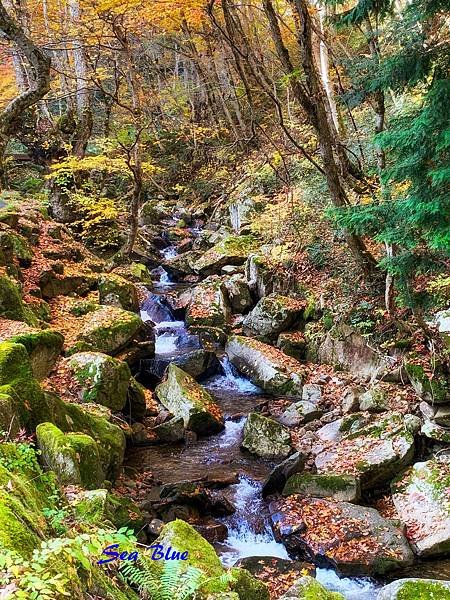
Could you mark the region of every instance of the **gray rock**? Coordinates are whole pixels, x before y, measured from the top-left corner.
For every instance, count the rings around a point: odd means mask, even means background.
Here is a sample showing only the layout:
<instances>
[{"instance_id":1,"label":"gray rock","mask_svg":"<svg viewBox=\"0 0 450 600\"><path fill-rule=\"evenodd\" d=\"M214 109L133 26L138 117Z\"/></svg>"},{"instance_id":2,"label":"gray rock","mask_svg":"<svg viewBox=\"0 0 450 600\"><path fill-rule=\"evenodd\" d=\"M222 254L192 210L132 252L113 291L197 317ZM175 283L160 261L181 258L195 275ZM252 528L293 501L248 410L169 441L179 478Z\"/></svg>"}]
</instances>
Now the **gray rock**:
<instances>
[{"instance_id":1,"label":"gray rock","mask_svg":"<svg viewBox=\"0 0 450 600\"><path fill-rule=\"evenodd\" d=\"M308 473L293 474L287 481L282 493L286 496L297 494L319 498L331 498L337 501L342 501L355 503L359 501L361 494L359 480L353 476L347 475L316 475Z\"/></svg>"},{"instance_id":2,"label":"gray rock","mask_svg":"<svg viewBox=\"0 0 450 600\"><path fill-rule=\"evenodd\" d=\"M247 282L242 275L237 274L230 277L224 278L223 282L227 291L232 310L235 313L242 313L252 306L253 302Z\"/></svg>"},{"instance_id":3,"label":"gray rock","mask_svg":"<svg viewBox=\"0 0 450 600\"><path fill-rule=\"evenodd\" d=\"M322 387L316 384L305 384L303 387L302 396L302 400L312 402L310 403L317 404L321 400L322 392Z\"/></svg>"},{"instance_id":4,"label":"gray rock","mask_svg":"<svg viewBox=\"0 0 450 600\"><path fill-rule=\"evenodd\" d=\"M359 400L360 396L364 393L364 388L361 386L353 386L347 390L343 396L341 405L343 414L353 413L359 411Z\"/></svg>"},{"instance_id":5,"label":"gray rock","mask_svg":"<svg viewBox=\"0 0 450 600\"><path fill-rule=\"evenodd\" d=\"M265 391L271 394L301 399L303 386L302 382L304 370L301 364L293 358L289 357L279 350L261 342L241 336L231 336L226 346L226 352L230 360L236 367L240 371Z\"/></svg>"},{"instance_id":6,"label":"gray rock","mask_svg":"<svg viewBox=\"0 0 450 600\"><path fill-rule=\"evenodd\" d=\"M437 326L439 334L446 348L450 350L450 307L449 309L438 312L435 316L434 320Z\"/></svg>"},{"instance_id":7,"label":"gray rock","mask_svg":"<svg viewBox=\"0 0 450 600\"><path fill-rule=\"evenodd\" d=\"M302 401L291 404L277 420L282 424L289 427L296 426L302 423L307 423L320 417L323 413L314 403L307 401Z\"/></svg>"},{"instance_id":8,"label":"gray rock","mask_svg":"<svg viewBox=\"0 0 450 600\"><path fill-rule=\"evenodd\" d=\"M415 463L401 478L393 483L391 487L393 500L400 518L404 521L408 528L410 541L416 554L424 557L441 555L450 551L450 521L448 491L450 482L450 463L442 457L442 460L434 459L424 462Z\"/></svg>"},{"instance_id":9,"label":"gray rock","mask_svg":"<svg viewBox=\"0 0 450 600\"><path fill-rule=\"evenodd\" d=\"M288 430L280 424L273 420L257 413L250 413L245 424L244 429L243 440L241 446L256 455L267 458L279 458L287 457L292 451L290 434Z\"/></svg>"},{"instance_id":10,"label":"gray rock","mask_svg":"<svg viewBox=\"0 0 450 600\"><path fill-rule=\"evenodd\" d=\"M385 412L388 408L388 397L387 393L384 389L379 386L375 386L368 390L360 396L359 401L359 407L361 411L375 412Z\"/></svg>"},{"instance_id":11,"label":"gray rock","mask_svg":"<svg viewBox=\"0 0 450 600\"><path fill-rule=\"evenodd\" d=\"M306 351L306 341L303 333L299 331L287 331L279 334L276 345L280 349L286 354L298 360L302 360L305 359Z\"/></svg>"},{"instance_id":12,"label":"gray rock","mask_svg":"<svg viewBox=\"0 0 450 600\"><path fill-rule=\"evenodd\" d=\"M231 309L226 289L222 281L217 277L209 277L193 289L192 298L187 310L186 317L186 322L188 326L202 326L225 327L227 326L231 316Z\"/></svg>"}]
</instances>

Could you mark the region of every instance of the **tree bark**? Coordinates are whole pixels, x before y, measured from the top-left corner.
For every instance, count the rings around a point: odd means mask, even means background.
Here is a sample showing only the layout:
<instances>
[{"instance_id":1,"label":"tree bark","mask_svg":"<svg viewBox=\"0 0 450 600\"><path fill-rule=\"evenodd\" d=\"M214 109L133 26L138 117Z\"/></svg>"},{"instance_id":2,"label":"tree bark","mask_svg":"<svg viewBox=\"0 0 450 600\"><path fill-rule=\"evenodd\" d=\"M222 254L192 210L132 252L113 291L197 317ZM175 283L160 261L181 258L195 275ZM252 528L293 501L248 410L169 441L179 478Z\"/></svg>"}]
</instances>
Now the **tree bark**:
<instances>
[{"instance_id":1,"label":"tree bark","mask_svg":"<svg viewBox=\"0 0 450 600\"><path fill-rule=\"evenodd\" d=\"M0 0L0 29L8 39L16 45L18 49L26 58L30 65L30 84L28 88L20 93L6 106L0 114L0 179L5 185L4 155L10 136L28 108L37 103L45 96L50 89L50 74L51 60L25 33L24 31L7 12L2 2Z\"/></svg>"}]
</instances>

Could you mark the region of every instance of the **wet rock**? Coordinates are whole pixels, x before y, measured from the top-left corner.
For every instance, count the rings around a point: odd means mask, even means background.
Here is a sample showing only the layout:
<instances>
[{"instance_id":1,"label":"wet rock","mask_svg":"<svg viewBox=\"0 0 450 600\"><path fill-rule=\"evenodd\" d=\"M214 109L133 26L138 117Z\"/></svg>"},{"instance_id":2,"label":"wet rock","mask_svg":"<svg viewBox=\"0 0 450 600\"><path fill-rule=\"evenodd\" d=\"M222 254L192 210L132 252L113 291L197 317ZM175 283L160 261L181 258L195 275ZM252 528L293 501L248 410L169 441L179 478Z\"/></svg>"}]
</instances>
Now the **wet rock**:
<instances>
[{"instance_id":1,"label":"wet rock","mask_svg":"<svg viewBox=\"0 0 450 600\"><path fill-rule=\"evenodd\" d=\"M288 478L297 473L301 473L303 471L307 456L300 452L296 452L290 456L273 468L263 485L262 492L263 498L269 495L282 490Z\"/></svg>"},{"instance_id":2,"label":"wet rock","mask_svg":"<svg viewBox=\"0 0 450 600\"><path fill-rule=\"evenodd\" d=\"M303 333L299 331L295 331L291 332L283 332L279 334L277 341L276 346L286 354L298 360L304 360L306 355L306 341Z\"/></svg>"},{"instance_id":3,"label":"wet rock","mask_svg":"<svg viewBox=\"0 0 450 600\"><path fill-rule=\"evenodd\" d=\"M246 236L227 236L208 250L195 262L194 267L195 271L202 275L208 275L220 273L222 267L226 265L244 265L248 255L256 248L258 244L256 240L252 235Z\"/></svg>"},{"instance_id":4,"label":"wet rock","mask_svg":"<svg viewBox=\"0 0 450 600\"><path fill-rule=\"evenodd\" d=\"M400 413L392 412L387 416L380 418L373 417L369 423L349 433L342 430L342 420L340 420L340 429L337 441L333 446L321 452L316 456L315 462L318 474L344 474L353 475L360 479L362 489L374 488L385 483L391 479L411 462L414 454L414 436L406 428L404 418Z\"/></svg>"},{"instance_id":5,"label":"wet rock","mask_svg":"<svg viewBox=\"0 0 450 600\"><path fill-rule=\"evenodd\" d=\"M2 321L2 330L0 334L0 342L7 341L22 344L26 348L31 364L33 375L36 379L41 380L46 378L54 367L63 347L64 339L63 335L59 332L51 329L41 330L29 326L22 322L14 321L7 321L6 319Z\"/></svg>"},{"instance_id":6,"label":"wet rock","mask_svg":"<svg viewBox=\"0 0 450 600\"><path fill-rule=\"evenodd\" d=\"M205 488L201 482L182 481L163 485L160 491L160 498L164 501L179 505L189 505L199 510L203 514L207 514L217 516L225 516L233 514L236 509L220 492Z\"/></svg>"},{"instance_id":7,"label":"wet rock","mask_svg":"<svg viewBox=\"0 0 450 600\"><path fill-rule=\"evenodd\" d=\"M302 423L307 423L320 417L323 413L314 403L307 401L302 401L291 404L277 420L282 424L289 427L296 426Z\"/></svg>"},{"instance_id":8,"label":"wet rock","mask_svg":"<svg viewBox=\"0 0 450 600\"><path fill-rule=\"evenodd\" d=\"M212 518L203 519L200 523L194 523L193 526L207 541L211 543L222 542L227 538L228 534L228 530L226 525Z\"/></svg>"},{"instance_id":9,"label":"wet rock","mask_svg":"<svg viewBox=\"0 0 450 600\"><path fill-rule=\"evenodd\" d=\"M255 307L246 317L244 321L244 327L257 337L266 341L276 338L279 333L288 329L294 325L301 318L305 305L305 301L301 300L297 300L289 297L276 294L271 294L262 298Z\"/></svg>"},{"instance_id":10,"label":"wet rock","mask_svg":"<svg viewBox=\"0 0 450 600\"><path fill-rule=\"evenodd\" d=\"M217 432L224 428L224 422L222 413L210 394L203 388L189 375L172 363L168 368L165 381L156 388L156 394L161 403L176 417L183 417L185 427L201 435L205 435Z\"/></svg>"},{"instance_id":11,"label":"wet rock","mask_svg":"<svg viewBox=\"0 0 450 600\"><path fill-rule=\"evenodd\" d=\"M79 399L85 402L94 402L105 406L116 412L123 409L127 400L127 393L131 376L130 370L127 364L108 355L98 352L84 352L77 353L65 360L76 383Z\"/></svg>"},{"instance_id":12,"label":"wet rock","mask_svg":"<svg viewBox=\"0 0 450 600\"><path fill-rule=\"evenodd\" d=\"M253 453L261 457L269 458L286 457L292 452L291 441L290 435L288 430L280 424L273 420L263 416L258 413L250 413L244 427L243 440L241 446Z\"/></svg>"},{"instance_id":13,"label":"wet rock","mask_svg":"<svg viewBox=\"0 0 450 600\"><path fill-rule=\"evenodd\" d=\"M361 386L352 386L345 392L342 401L341 406L343 414L353 413L359 411L359 400L360 396L364 393L364 388Z\"/></svg>"},{"instance_id":14,"label":"wet rock","mask_svg":"<svg viewBox=\"0 0 450 600\"><path fill-rule=\"evenodd\" d=\"M309 473L293 474L286 483L283 490L283 495L288 496L298 494L302 496L310 496L318 498L331 498L336 501L352 502L353 503L358 502L361 497L359 480L352 476L346 475L314 475Z\"/></svg>"},{"instance_id":15,"label":"wet rock","mask_svg":"<svg viewBox=\"0 0 450 600\"><path fill-rule=\"evenodd\" d=\"M361 395L359 399L359 406L361 411L366 411L375 413L378 412L385 412L388 408L388 395L386 391L379 386L375 386L368 390Z\"/></svg>"},{"instance_id":16,"label":"wet rock","mask_svg":"<svg viewBox=\"0 0 450 600\"><path fill-rule=\"evenodd\" d=\"M153 430L157 435L160 441L166 443L174 443L183 440L185 432L184 421L183 417L175 417L155 427Z\"/></svg>"},{"instance_id":17,"label":"wet rock","mask_svg":"<svg viewBox=\"0 0 450 600\"><path fill-rule=\"evenodd\" d=\"M226 327L231 317L231 310L226 289L222 281L216 277L212 277L205 280L193 289L192 298L186 314L186 322L188 326L201 326Z\"/></svg>"},{"instance_id":18,"label":"wet rock","mask_svg":"<svg viewBox=\"0 0 450 600\"><path fill-rule=\"evenodd\" d=\"M386 520L373 508L364 507L345 502L337 502L325 499L292 496L271 503L269 507L273 529L277 538L281 540L291 554L302 559L310 560L318 565L328 565L336 568L339 573L345 575L370 575L383 574L393 570L411 565L415 559L399 523Z\"/></svg>"},{"instance_id":19,"label":"wet rock","mask_svg":"<svg viewBox=\"0 0 450 600\"><path fill-rule=\"evenodd\" d=\"M219 367L219 363L214 353L201 349L197 349L174 357L169 357L166 359L159 357L156 359L146 361L146 371L160 378L162 378L166 369L170 364L174 364L193 377L197 378L203 375L207 376L216 373Z\"/></svg>"},{"instance_id":20,"label":"wet rock","mask_svg":"<svg viewBox=\"0 0 450 600\"><path fill-rule=\"evenodd\" d=\"M105 305L110 305L134 312L139 312L139 301L136 286L131 282L116 274L111 273L100 276L98 283L99 299L100 304Z\"/></svg>"},{"instance_id":21,"label":"wet rock","mask_svg":"<svg viewBox=\"0 0 450 600\"><path fill-rule=\"evenodd\" d=\"M231 336L226 346L226 352L231 362L235 365L237 369L265 391L271 394L301 399L303 386L302 382L304 373L302 366L294 359L289 357L279 350L261 342L241 336Z\"/></svg>"},{"instance_id":22,"label":"wet rock","mask_svg":"<svg viewBox=\"0 0 450 600\"><path fill-rule=\"evenodd\" d=\"M278 599L281 600L341 600L345 600L344 596L337 592L332 592L328 590L313 577L309 576L303 576L295 582L295 584L284 594Z\"/></svg>"},{"instance_id":23,"label":"wet rock","mask_svg":"<svg viewBox=\"0 0 450 600\"><path fill-rule=\"evenodd\" d=\"M421 599L425 600L432 599L447 600L450 596L450 581L445 581L430 579L416 579L411 578L407 579L400 579L385 586L380 590L377 596L377 600L417 600Z\"/></svg>"},{"instance_id":24,"label":"wet rock","mask_svg":"<svg viewBox=\"0 0 450 600\"><path fill-rule=\"evenodd\" d=\"M416 554L424 557L441 555L450 551L450 521L448 492L450 484L450 464L443 456L442 460L436 459L416 463L411 467L397 480L391 486L393 500L399 516L406 524L410 541Z\"/></svg>"},{"instance_id":25,"label":"wet rock","mask_svg":"<svg viewBox=\"0 0 450 600\"><path fill-rule=\"evenodd\" d=\"M237 274L224 278L223 281L229 297L231 308L233 313L242 313L252 306L253 302L247 282L242 275Z\"/></svg>"}]
</instances>

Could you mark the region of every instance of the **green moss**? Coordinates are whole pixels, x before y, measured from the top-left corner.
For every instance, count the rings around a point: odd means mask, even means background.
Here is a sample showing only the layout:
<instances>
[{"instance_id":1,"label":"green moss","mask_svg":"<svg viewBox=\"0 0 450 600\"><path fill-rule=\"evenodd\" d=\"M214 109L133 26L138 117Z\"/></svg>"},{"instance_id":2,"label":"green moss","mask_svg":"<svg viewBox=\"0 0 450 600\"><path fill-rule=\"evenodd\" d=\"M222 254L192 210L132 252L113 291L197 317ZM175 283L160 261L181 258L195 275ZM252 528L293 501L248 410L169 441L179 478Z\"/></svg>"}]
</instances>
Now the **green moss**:
<instances>
[{"instance_id":1,"label":"green moss","mask_svg":"<svg viewBox=\"0 0 450 600\"><path fill-rule=\"evenodd\" d=\"M92 300L81 300L74 303L71 307L69 312L75 316L79 317L98 310L101 308L100 304Z\"/></svg>"},{"instance_id":2,"label":"green moss","mask_svg":"<svg viewBox=\"0 0 450 600\"><path fill-rule=\"evenodd\" d=\"M140 317L134 313L111 306L104 307L87 316L85 322L83 330L79 337L78 342L84 342L89 348L93 350L112 354L118 351L128 343L140 328L143 323Z\"/></svg>"},{"instance_id":3,"label":"green moss","mask_svg":"<svg viewBox=\"0 0 450 600\"><path fill-rule=\"evenodd\" d=\"M293 474L288 480L283 490L283 495L291 495L297 493L302 493L302 489L307 489L308 484L313 484L319 487L325 491L329 491L331 495L336 492L347 490L349 486L354 485L354 479L343 475L315 475L307 473L300 474Z\"/></svg>"},{"instance_id":4,"label":"green moss","mask_svg":"<svg viewBox=\"0 0 450 600\"><path fill-rule=\"evenodd\" d=\"M78 466L82 485L87 488L92 489L97 487L103 483L105 476L101 467L101 461L98 446L94 439L88 435L79 433L70 433L65 436L70 445L75 451L78 462Z\"/></svg>"},{"instance_id":5,"label":"green moss","mask_svg":"<svg viewBox=\"0 0 450 600\"><path fill-rule=\"evenodd\" d=\"M409 582L404 582L396 596L397 600L450 600L450 589L438 582L426 581L413 581Z\"/></svg>"},{"instance_id":6,"label":"green moss","mask_svg":"<svg viewBox=\"0 0 450 600\"><path fill-rule=\"evenodd\" d=\"M417 393L427 401L439 404L448 401L450 397L450 386L444 377L439 377L439 371L435 365L434 370L436 374L433 379L429 379L422 366L409 362L405 363L405 364L405 369Z\"/></svg>"},{"instance_id":7,"label":"green moss","mask_svg":"<svg viewBox=\"0 0 450 600\"><path fill-rule=\"evenodd\" d=\"M238 593L240 600L270 600L270 595L267 586L256 578L251 575L247 570L243 569L233 568L231 571L233 579L231 586L232 590Z\"/></svg>"},{"instance_id":8,"label":"green moss","mask_svg":"<svg viewBox=\"0 0 450 600\"><path fill-rule=\"evenodd\" d=\"M289 600L297 599L300 600L345 600L343 595L337 592L333 592L329 591L312 577L306 576L300 578L286 594Z\"/></svg>"}]
</instances>

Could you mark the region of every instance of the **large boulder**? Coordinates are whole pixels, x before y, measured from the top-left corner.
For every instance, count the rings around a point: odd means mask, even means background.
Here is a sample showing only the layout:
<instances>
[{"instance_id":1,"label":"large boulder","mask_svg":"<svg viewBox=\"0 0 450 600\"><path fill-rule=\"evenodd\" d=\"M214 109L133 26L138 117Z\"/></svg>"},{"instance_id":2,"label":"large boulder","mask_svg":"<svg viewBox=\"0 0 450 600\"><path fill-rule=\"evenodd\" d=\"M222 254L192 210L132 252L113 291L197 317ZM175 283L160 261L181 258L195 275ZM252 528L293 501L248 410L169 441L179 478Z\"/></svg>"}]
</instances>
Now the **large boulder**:
<instances>
[{"instance_id":1,"label":"large boulder","mask_svg":"<svg viewBox=\"0 0 450 600\"><path fill-rule=\"evenodd\" d=\"M284 487L288 478L297 473L302 473L307 457L300 452L296 452L274 467L265 481L262 490L263 497L278 491L281 491Z\"/></svg>"},{"instance_id":2,"label":"large boulder","mask_svg":"<svg viewBox=\"0 0 450 600\"><path fill-rule=\"evenodd\" d=\"M417 362L412 360L405 361L405 369L412 386L419 397L433 405L438 405L445 404L450 402L450 377L445 375L439 367L439 364L434 365L430 371L434 371L432 375L428 374L422 365Z\"/></svg>"},{"instance_id":3,"label":"large boulder","mask_svg":"<svg viewBox=\"0 0 450 600\"><path fill-rule=\"evenodd\" d=\"M131 376L129 366L125 362L98 352L81 352L73 355L66 360L76 382L78 395L83 402L94 402L105 406L114 411L118 411L124 408L127 400L127 393Z\"/></svg>"},{"instance_id":4,"label":"large boulder","mask_svg":"<svg viewBox=\"0 0 450 600\"><path fill-rule=\"evenodd\" d=\"M303 576L295 582L293 586L278 599L281 600L345 600L344 596L338 592L333 592L328 590L317 581L314 577L308 576Z\"/></svg>"},{"instance_id":5,"label":"large boulder","mask_svg":"<svg viewBox=\"0 0 450 600\"><path fill-rule=\"evenodd\" d=\"M23 321L32 325L36 324L37 320L31 312L26 307L23 302L17 283L11 278L0 268L0 317L11 320Z\"/></svg>"},{"instance_id":6,"label":"large boulder","mask_svg":"<svg viewBox=\"0 0 450 600\"><path fill-rule=\"evenodd\" d=\"M131 342L136 335L143 326L143 322L139 316L131 312L112 306L103 306L100 309L88 314L84 318L83 325L80 333L78 336L78 343L75 349L90 350L112 354L116 354Z\"/></svg>"},{"instance_id":7,"label":"large boulder","mask_svg":"<svg viewBox=\"0 0 450 600\"><path fill-rule=\"evenodd\" d=\"M226 346L226 352L230 360L236 367L240 371L257 385L270 394L295 398L302 398L302 384L304 371L301 364L281 351L260 341L240 336L231 336Z\"/></svg>"},{"instance_id":8,"label":"large boulder","mask_svg":"<svg viewBox=\"0 0 450 600\"><path fill-rule=\"evenodd\" d=\"M191 300L186 315L186 323L190 326L201 326L226 327L230 319L231 313L227 292L222 280L216 277L210 277L194 288Z\"/></svg>"},{"instance_id":9,"label":"large boulder","mask_svg":"<svg viewBox=\"0 0 450 600\"><path fill-rule=\"evenodd\" d=\"M53 368L63 348L64 338L60 332L52 329L41 330L29 326L21 322L4 320L0 325L0 342L6 341L21 344L25 347L30 358L33 375L36 379L41 380L47 377Z\"/></svg>"},{"instance_id":10,"label":"large boulder","mask_svg":"<svg viewBox=\"0 0 450 600\"><path fill-rule=\"evenodd\" d=\"M399 579L383 587L379 592L376 600L450 600L450 581L443 581L431 579L411 579Z\"/></svg>"},{"instance_id":11,"label":"large boulder","mask_svg":"<svg viewBox=\"0 0 450 600\"><path fill-rule=\"evenodd\" d=\"M261 457L268 458L283 458L292 453L291 439L289 431L285 427L273 420L257 413L250 413L246 421L241 446L253 453Z\"/></svg>"},{"instance_id":12,"label":"large boulder","mask_svg":"<svg viewBox=\"0 0 450 600\"><path fill-rule=\"evenodd\" d=\"M275 534L292 554L315 563L332 566L342 575L375 575L411 565L414 560L414 555L402 531L401 524L384 519L375 509L344 502L337 502L325 499L292 496L272 502L269 507L273 529Z\"/></svg>"},{"instance_id":13,"label":"large boulder","mask_svg":"<svg viewBox=\"0 0 450 600\"><path fill-rule=\"evenodd\" d=\"M0 224L0 265L2 266L11 267L16 261L22 267L29 267L32 259L32 254L29 242L21 235L14 231L5 224Z\"/></svg>"},{"instance_id":14,"label":"large boulder","mask_svg":"<svg viewBox=\"0 0 450 600\"><path fill-rule=\"evenodd\" d=\"M268 340L275 339L279 333L288 329L295 325L301 317L306 304L304 300L298 300L277 294L271 294L262 298L251 312L246 317L243 323L244 327L253 335L264 340Z\"/></svg>"},{"instance_id":15,"label":"large boulder","mask_svg":"<svg viewBox=\"0 0 450 600\"><path fill-rule=\"evenodd\" d=\"M277 341L276 346L286 354L298 360L302 360L305 359L306 351L306 340L303 332L299 331L286 331L279 334Z\"/></svg>"},{"instance_id":16,"label":"large boulder","mask_svg":"<svg viewBox=\"0 0 450 600\"><path fill-rule=\"evenodd\" d=\"M102 275L99 279L98 284L99 298L100 304L116 306L125 310L134 312L138 312L139 308L139 300L136 286L131 282L116 274L110 273Z\"/></svg>"},{"instance_id":17,"label":"large boulder","mask_svg":"<svg viewBox=\"0 0 450 600\"><path fill-rule=\"evenodd\" d=\"M252 236L249 235L245 236L231 236L227 237L216 244L202 255L194 264L194 270L201 275L209 275L219 273L222 267L226 265L240 265L244 264L249 254L258 246L258 241Z\"/></svg>"},{"instance_id":18,"label":"large boulder","mask_svg":"<svg viewBox=\"0 0 450 600\"><path fill-rule=\"evenodd\" d=\"M45 467L50 469L55 473L58 480L62 485L79 485L92 489L100 487L105 479L105 474L102 468L97 444L93 438L83 433L64 433L57 427L51 423L41 423L36 429L37 444L40 451L42 460Z\"/></svg>"},{"instance_id":19,"label":"large boulder","mask_svg":"<svg viewBox=\"0 0 450 600\"><path fill-rule=\"evenodd\" d=\"M178 277L182 277L193 274L195 272L194 269L195 261L200 257L200 253L196 251L188 251L166 260L163 265L165 270L171 275Z\"/></svg>"},{"instance_id":20,"label":"large boulder","mask_svg":"<svg viewBox=\"0 0 450 600\"><path fill-rule=\"evenodd\" d=\"M420 556L431 556L444 555L450 551L450 514L449 510L450 464L447 459L443 458L416 463L394 482L391 487L393 500L399 516L406 524L409 538L415 552Z\"/></svg>"},{"instance_id":21,"label":"large boulder","mask_svg":"<svg viewBox=\"0 0 450 600\"><path fill-rule=\"evenodd\" d=\"M189 375L172 363L168 368L166 378L156 389L156 394L160 402L176 417L182 417L186 428L194 431L199 434L204 435L218 432L224 428L223 416L220 409L210 394Z\"/></svg>"},{"instance_id":22,"label":"large boulder","mask_svg":"<svg viewBox=\"0 0 450 600\"><path fill-rule=\"evenodd\" d=\"M330 446L316 456L315 462L318 474L353 475L360 480L362 489L373 488L386 483L408 465L412 461L414 454L414 435L407 427L407 423L403 415L399 413L393 412L386 417L371 420L365 425L354 414L352 419L346 416L346 424L343 431L343 421L340 422L340 429L337 436L333 436L329 441Z\"/></svg>"}]
</instances>

